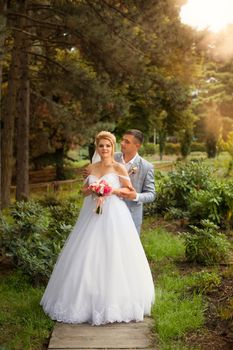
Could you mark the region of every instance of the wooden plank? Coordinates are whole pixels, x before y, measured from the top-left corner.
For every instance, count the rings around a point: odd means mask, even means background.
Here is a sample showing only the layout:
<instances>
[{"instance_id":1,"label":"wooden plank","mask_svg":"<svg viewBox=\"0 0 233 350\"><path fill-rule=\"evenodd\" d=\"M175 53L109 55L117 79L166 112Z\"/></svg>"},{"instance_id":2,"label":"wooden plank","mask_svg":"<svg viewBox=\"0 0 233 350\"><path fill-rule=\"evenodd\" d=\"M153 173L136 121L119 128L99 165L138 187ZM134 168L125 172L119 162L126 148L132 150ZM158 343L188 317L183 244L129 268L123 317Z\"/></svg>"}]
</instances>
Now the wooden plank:
<instances>
[{"instance_id":1,"label":"wooden plank","mask_svg":"<svg viewBox=\"0 0 233 350\"><path fill-rule=\"evenodd\" d=\"M152 338L150 332L153 321L147 317L143 322L118 323L103 325L105 326L92 326L88 324L70 324L56 323L54 330L51 337L48 349L59 350L65 350L70 349L74 350L81 349L89 349L93 350L98 349L142 349L151 349Z\"/></svg>"}]
</instances>

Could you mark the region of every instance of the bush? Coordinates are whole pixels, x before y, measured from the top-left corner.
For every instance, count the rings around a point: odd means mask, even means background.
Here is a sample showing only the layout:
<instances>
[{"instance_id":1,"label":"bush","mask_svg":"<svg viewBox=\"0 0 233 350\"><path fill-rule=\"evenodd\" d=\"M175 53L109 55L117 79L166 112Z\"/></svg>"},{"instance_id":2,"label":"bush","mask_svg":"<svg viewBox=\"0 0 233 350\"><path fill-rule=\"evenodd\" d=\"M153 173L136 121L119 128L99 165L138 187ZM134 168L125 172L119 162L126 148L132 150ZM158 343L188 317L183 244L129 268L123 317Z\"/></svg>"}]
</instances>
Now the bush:
<instances>
[{"instance_id":1,"label":"bush","mask_svg":"<svg viewBox=\"0 0 233 350\"><path fill-rule=\"evenodd\" d=\"M198 224L202 218L206 218L210 220L216 224L218 224L222 227L233 226L233 182L224 183L219 181L213 181L207 189L203 190L199 190L193 189L190 194L188 207L189 209L189 215L190 221L194 224Z\"/></svg>"},{"instance_id":2,"label":"bush","mask_svg":"<svg viewBox=\"0 0 233 350\"><path fill-rule=\"evenodd\" d=\"M178 143L166 143L165 146L164 153L167 155L179 155L180 153L180 144Z\"/></svg>"},{"instance_id":3,"label":"bush","mask_svg":"<svg viewBox=\"0 0 233 350\"><path fill-rule=\"evenodd\" d=\"M158 153L158 145L157 145L150 143L147 143L143 144L140 148L139 152L141 156L148 155L155 155L153 154Z\"/></svg>"},{"instance_id":4,"label":"bush","mask_svg":"<svg viewBox=\"0 0 233 350\"><path fill-rule=\"evenodd\" d=\"M184 211L188 211L189 198L190 192L194 189L200 190L208 188L211 180L210 169L202 162L196 162L194 163L190 162L183 164L178 164L176 170L165 175L160 177L156 182L156 190L157 192L156 205L158 212L163 213L169 211L171 207L183 209Z\"/></svg>"},{"instance_id":5,"label":"bush","mask_svg":"<svg viewBox=\"0 0 233 350\"><path fill-rule=\"evenodd\" d=\"M65 200L61 202L57 205L49 207L50 211L51 219L48 229L48 236L52 238L52 240L55 236L59 242L60 246L64 246L63 245L67 237L75 223L77 219L79 211L79 207L78 203L74 200L69 199L71 200Z\"/></svg>"},{"instance_id":6,"label":"bush","mask_svg":"<svg viewBox=\"0 0 233 350\"><path fill-rule=\"evenodd\" d=\"M8 215L1 214L0 219L0 233L2 254L11 256L15 265L25 274L31 277L34 282L44 282L50 275L59 253L62 248L67 237L71 230L74 223L77 218L79 208L75 202L71 200L67 200L61 202L53 200L53 203L50 199L50 206L45 207L40 203L34 201L24 202L17 202L11 207Z\"/></svg>"},{"instance_id":7,"label":"bush","mask_svg":"<svg viewBox=\"0 0 233 350\"><path fill-rule=\"evenodd\" d=\"M194 291L197 293L208 293L212 292L218 288L220 286L221 282L221 277L215 272L199 271L201 272L197 272L192 275L194 283L193 284L191 287L192 291Z\"/></svg>"},{"instance_id":8,"label":"bush","mask_svg":"<svg viewBox=\"0 0 233 350\"><path fill-rule=\"evenodd\" d=\"M226 237L226 236L218 232L218 226L208 220L201 220L202 229L195 226L190 226L194 232L190 233L185 233L184 237L185 241L186 252L185 250L186 257L189 262L193 262L205 265L210 265L227 261L231 246Z\"/></svg>"},{"instance_id":9,"label":"bush","mask_svg":"<svg viewBox=\"0 0 233 350\"><path fill-rule=\"evenodd\" d=\"M51 259L53 259L53 251L51 248L51 242L45 236L47 229L48 231L50 217L48 209L44 208L38 203L33 201L27 202L16 202L10 209L10 216L0 216L0 230L2 253L12 257L15 266L19 267L24 273L36 279L39 279L43 276L48 276Z\"/></svg>"},{"instance_id":10,"label":"bush","mask_svg":"<svg viewBox=\"0 0 233 350\"><path fill-rule=\"evenodd\" d=\"M206 152L206 147L204 143L198 142L192 142L191 145L191 152Z\"/></svg>"}]
</instances>

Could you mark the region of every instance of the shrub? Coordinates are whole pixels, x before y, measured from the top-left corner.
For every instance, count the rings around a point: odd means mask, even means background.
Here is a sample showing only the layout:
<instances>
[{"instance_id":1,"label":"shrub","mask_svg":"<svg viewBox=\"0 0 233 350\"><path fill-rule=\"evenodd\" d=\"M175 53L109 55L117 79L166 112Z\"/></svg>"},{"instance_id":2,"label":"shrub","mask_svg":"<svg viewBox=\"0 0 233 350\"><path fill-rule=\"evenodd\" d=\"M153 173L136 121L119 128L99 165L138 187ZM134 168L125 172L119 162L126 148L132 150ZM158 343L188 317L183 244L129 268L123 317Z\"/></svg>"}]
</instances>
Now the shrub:
<instances>
[{"instance_id":1,"label":"shrub","mask_svg":"<svg viewBox=\"0 0 233 350\"><path fill-rule=\"evenodd\" d=\"M145 149L143 144L138 151L139 155L143 157L145 156Z\"/></svg>"},{"instance_id":2,"label":"shrub","mask_svg":"<svg viewBox=\"0 0 233 350\"><path fill-rule=\"evenodd\" d=\"M185 241L186 252L185 250L186 257L189 262L194 262L199 263L205 265L210 265L226 261L227 260L230 249L231 246L226 237L226 236L218 232L218 226L208 220L202 220L201 223L202 227L190 226L194 232L190 233L185 233L184 237Z\"/></svg>"},{"instance_id":3,"label":"shrub","mask_svg":"<svg viewBox=\"0 0 233 350\"><path fill-rule=\"evenodd\" d=\"M190 154L191 148L191 144L193 135L191 130L187 128L184 132L180 131L180 147L181 155L185 158Z\"/></svg>"},{"instance_id":4,"label":"shrub","mask_svg":"<svg viewBox=\"0 0 233 350\"><path fill-rule=\"evenodd\" d=\"M156 145L152 143L146 143L142 145L139 151L139 152L141 156L148 155L154 155L157 151L158 153L158 145Z\"/></svg>"},{"instance_id":5,"label":"shrub","mask_svg":"<svg viewBox=\"0 0 233 350\"><path fill-rule=\"evenodd\" d=\"M182 219L188 216L188 213L182 209L181 208L171 207L170 207L166 213L164 217L166 220L181 219Z\"/></svg>"},{"instance_id":6,"label":"shrub","mask_svg":"<svg viewBox=\"0 0 233 350\"><path fill-rule=\"evenodd\" d=\"M206 152L206 147L204 143L198 142L192 142L191 145L191 152Z\"/></svg>"},{"instance_id":7,"label":"shrub","mask_svg":"<svg viewBox=\"0 0 233 350\"><path fill-rule=\"evenodd\" d=\"M165 175L160 177L156 182L156 192L157 190L156 206L158 211L163 213L168 211L172 207L179 208L187 211L189 202L189 198L190 192L194 189L200 190L208 188L211 180L210 170L202 161L193 163L191 162L183 164L178 164L176 170Z\"/></svg>"},{"instance_id":8,"label":"shrub","mask_svg":"<svg viewBox=\"0 0 233 350\"><path fill-rule=\"evenodd\" d=\"M233 226L233 182L227 182L213 181L208 189L203 190L199 190L193 189L190 194L188 207L189 209L189 213L190 221L195 224L199 223L201 219L206 218L210 220L216 224L218 224L222 227Z\"/></svg>"},{"instance_id":9,"label":"shrub","mask_svg":"<svg viewBox=\"0 0 233 350\"><path fill-rule=\"evenodd\" d=\"M220 286L221 282L221 277L215 272L199 271L201 272L197 272L192 275L194 283L193 284L191 287L192 290L197 292L198 293L208 293L212 292L218 288Z\"/></svg>"},{"instance_id":10,"label":"shrub","mask_svg":"<svg viewBox=\"0 0 233 350\"><path fill-rule=\"evenodd\" d=\"M49 225L47 234L48 234L53 240L56 236L61 246L63 245L67 237L67 236L71 230L77 219L79 211L79 207L78 203L74 200L69 199L71 200L65 200L61 202L57 205L49 207L51 216L50 224Z\"/></svg>"},{"instance_id":11,"label":"shrub","mask_svg":"<svg viewBox=\"0 0 233 350\"><path fill-rule=\"evenodd\" d=\"M32 277L36 280L49 275L49 268L51 264L51 259L53 259L53 251L51 248L51 242L44 236L48 230L50 217L48 209L44 208L38 203L33 201L27 202L16 202L10 209L10 217L1 215L0 220L0 226L1 244L4 255L5 254L12 257L14 264L22 270L26 274Z\"/></svg>"},{"instance_id":12,"label":"shrub","mask_svg":"<svg viewBox=\"0 0 233 350\"><path fill-rule=\"evenodd\" d=\"M168 155L173 155L171 154L179 155L180 153L180 144L178 143L167 143L166 142L165 147L164 153Z\"/></svg>"},{"instance_id":13,"label":"shrub","mask_svg":"<svg viewBox=\"0 0 233 350\"><path fill-rule=\"evenodd\" d=\"M58 255L67 237L70 232L78 214L78 207L75 201L69 200L60 202L53 200L53 204L46 208L40 203L34 201L24 202L17 202L10 208L9 215L0 215L0 232L2 253L11 256L15 265L25 274L30 276L34 282L43 282L49 277Z\"/></svg>"}]
</instances>

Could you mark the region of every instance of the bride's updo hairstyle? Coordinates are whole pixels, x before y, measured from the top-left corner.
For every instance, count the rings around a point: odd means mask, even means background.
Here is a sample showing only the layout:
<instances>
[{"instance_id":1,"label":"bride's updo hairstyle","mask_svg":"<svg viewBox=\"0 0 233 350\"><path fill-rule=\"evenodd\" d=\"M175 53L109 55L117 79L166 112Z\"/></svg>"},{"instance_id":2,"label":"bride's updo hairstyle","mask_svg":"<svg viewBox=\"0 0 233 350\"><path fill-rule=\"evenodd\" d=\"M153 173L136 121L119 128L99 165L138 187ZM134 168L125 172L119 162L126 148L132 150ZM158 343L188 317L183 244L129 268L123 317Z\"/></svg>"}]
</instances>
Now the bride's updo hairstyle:
<instances>
[{"instance_id":1,"label":"bride's updo hairstyle","mask_svg":"<svg viewBox=\"0 0 233 350\"><path fill-rule=\"evenodd\" d=\"M111 143L112 147L112 156L114 155L115 149L116 139L114 135L110 132L106 131L102 131L100 132L96 135L95 142L96 146L98 146L99 142L103 139L107 140Z\"/></svg>"}]
</instances>

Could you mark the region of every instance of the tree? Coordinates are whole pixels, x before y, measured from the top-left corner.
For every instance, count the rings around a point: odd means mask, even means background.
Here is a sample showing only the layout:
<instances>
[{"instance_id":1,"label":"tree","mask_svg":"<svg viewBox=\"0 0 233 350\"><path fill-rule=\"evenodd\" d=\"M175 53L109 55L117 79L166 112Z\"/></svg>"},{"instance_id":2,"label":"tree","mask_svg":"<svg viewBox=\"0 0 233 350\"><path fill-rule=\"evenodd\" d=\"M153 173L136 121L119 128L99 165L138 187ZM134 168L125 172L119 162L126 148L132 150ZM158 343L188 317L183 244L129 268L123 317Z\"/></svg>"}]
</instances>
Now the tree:
<instances>
[{"instance_id":1,"label":"tree","mask_svg":"<svg viewBox=\"0 0 233 350\"><path fill-rule=\"evenodd\" d=\"M101 0L97 1L82 0L50 1L23 0L18 2L11 1L7 13L9 35L8 40L8 48L11 53L8 75L6 120L10 114L8 129L4 136L6 162L2 159L4 178L2 185L5 189L5 206L9 201L10 182L13 162L14 123L20 109L26 111L17 120L18 137L24 129L23 137L25 144L21 147L20 142L16 142L17 165L24 159L24 173L17 172L18 199L23 192L27 197L28 171L28 152L27 148L28 126L26 117L30 101L30 160L41 155L41 146L35 149L33 141L38 139L38 130L42 131L43 138L47 140L47 153L54 153L61 166L63 157L69 144L75 138L78 143L85 143L89 137L87 130L91 123L114 121L119 129L127 114L131 122L138 120L135 115L142 115L146 133L154 128L155 119L163 110L167 113L166 130L173 130L184 124L182 110L187 108L189 103L188 87L191 67L191 32L179 22L179 8L176 0L120 1ZM19 86L24 87L19 95ZM19 99L23 104L19 109ZM24 183L24 189L20 187L20 183ZM30 87L30 95L26 93ZM19 51L20 45L23 50Z\"/></svg>"},{"instance_id":2,"label":"tree","mask_svg":"<svg viewBox=\"0 0 233 350\"><path fill-rule=\"evenodd\" d=\"M1 186L2 178L2 165L1 161L2 155L2 136L1 138L3 125L2 116L2 103L1 105L2 97L2 81L3 65L3 61L5 53L5 46L6 26L6 18L5 13L7 9L7 1L2 1L0 4L0 208L1 210L2 196Z\"/></svg>"},{"instance_id":3,"label":"tree","mask_svg":"<svg viewBox=\"0 0 233 350\"><path fill-rule=\"evenodd\" d=\"M207 141L211 149L215 147L215 151L211 151L212 155L216 153L216 140L218 136L220 129L224 138L226 138L228 133L231 129L231 124L230 120L233 120L233 109L232 86L233 69L232 60L233 54L230 43L233 31L233 26L229 25L225 30L217 34L204 31L199 34L201 38L198 43L201 59L199 68L200 73L194 86L195 95L193 99L193 112L200 118L196 123L195 135L201 140L206 140L206 131L208 132ZM212 130L215 123L215 131ZM207 125L209 125L209 132L207 129Z\"/></svg>"},{"instance_id":4,"label":"tree","mask_svg":"<svg viewBox=\"0 0 233 350\"><path fill-rule=\"evenodd\" d=\"M229 163L227 175L229 176L233 167L233 131L229 133L226 140L223 140L223 138L220 138L218 144L218 148L219 146L220 150L226 151L230 154L231 158L231 161Z\"/></svg>"},{"instance_id":5,"label":"tree","mask_svg":"<svg viewBox=\"0 0 233 350\"><path fill-rule=\"evenodd\" d=\"M19 46L18 57L18 61L19 65L18 69L19 73L18 80L18 90L16 102L16 119L17 123L16 128L17 129L16 142L16 200L28 199L29 193L29 124L30 102L30 85L29 78L28 55L29 43L28 36L25 32L28 28L26 15L27 15L28 0L25 0L20 2L18 10L21 15L19 18L19 31L18 42Z\"/></svg>"},{"instance_id":6,"label":"tree","mask_svg":"<svg viewBox=\"0 0 233 350\"><path fill-rule=\"evenodd\" d=\"M113 82L116 87L126 72L132 74L132 66L136 69L138 57L129 54L133 46L120 45L123 41L123 36L121 37L122 28L133 34L127 19L127 25L123 24L127 16L124 16L124 10L117 9L103 0L100 7L97 3L92 4L88 1L47 2L46 4L42 1L29 1L11 2L7 13L8 19L8 28L13 34L8 43L13 42L11 64L9 71L7 102L7 110L5 114L5 131L3 135L4 154L1 163L3 170L2 190L4 189L4 207L9 203L10 185L12 172L14 124L17 116L17 134L19 140L16 144L17 164L17 198L27 197L28 189L28 116L30 95L28 95L29 87L29 76L32 81L32 72L28 73L33 57L41 62L46 61L52 63L71 75L72 71L63 68L56 54L56 49L60 47L70 50L72 46L80 51L82 56L91 60L97 72L114 72L113 77L119 75L118 82ZM81 95L77 105L82 104L82 110L86 111L83 119L88 123L86 116L93 110L94 102L85 104ZM53 102L54 94L51 99L50 91L43 91L42 96ZM45 66L45 72L54 73L51 63L48 70ZM118 60L116 53L119 48L122 62ZM96 93L96 101L101 106ZM100 13L104 9L105 17ZM36 94L42 93L36 88ZM18 112L23 110L23 116ZM36 77L38 83L39 73ZM113 42L114 37L118 42ZM29 37L31 42L28 46ZM101 117L100 112L97 119ZM30 54L30 61L27 59ZM85 77L80 77L84 81ZM101 83L101 88L105 85Z\"/></svg>"}]
</instances>

